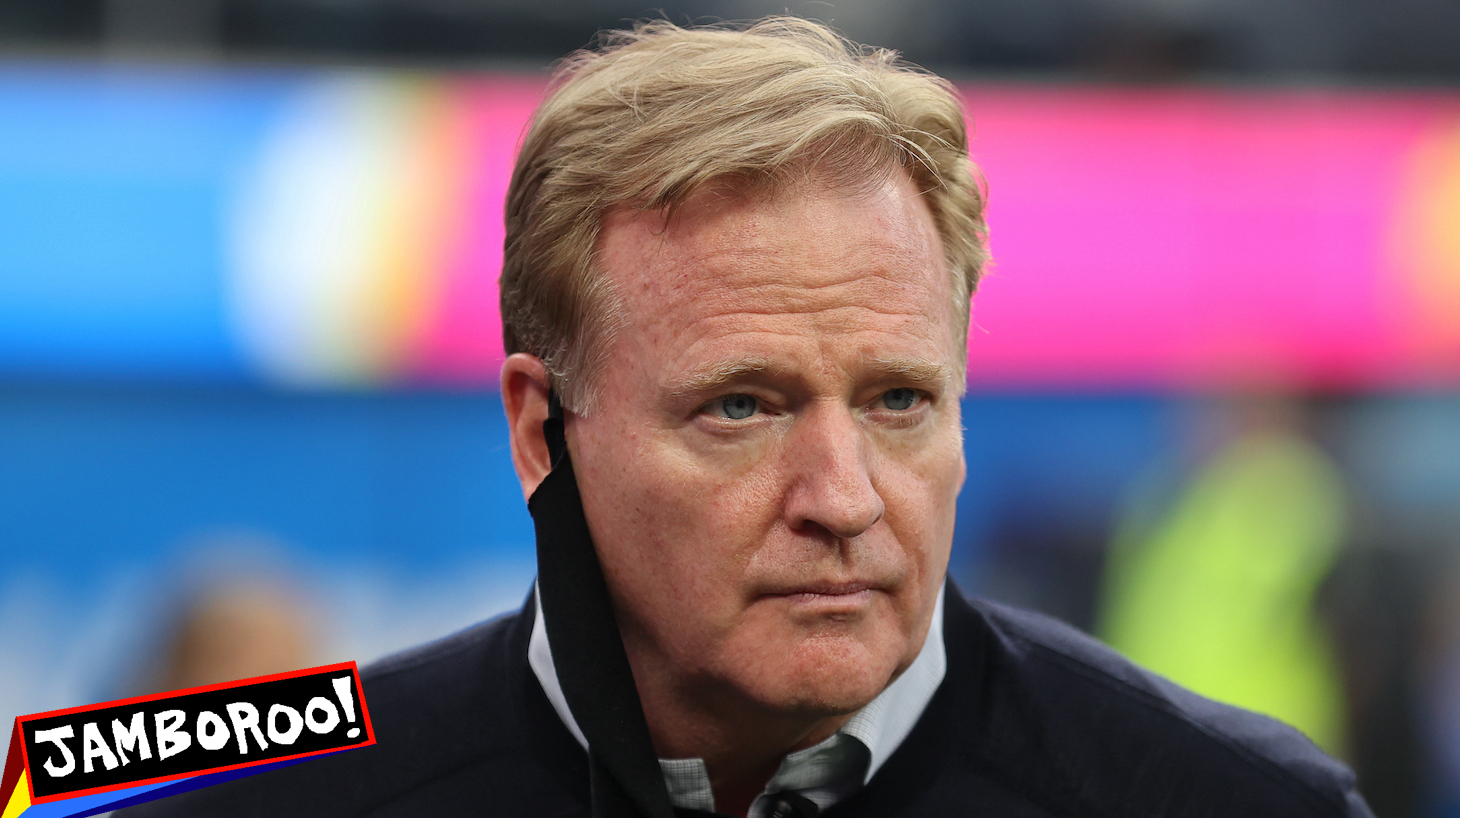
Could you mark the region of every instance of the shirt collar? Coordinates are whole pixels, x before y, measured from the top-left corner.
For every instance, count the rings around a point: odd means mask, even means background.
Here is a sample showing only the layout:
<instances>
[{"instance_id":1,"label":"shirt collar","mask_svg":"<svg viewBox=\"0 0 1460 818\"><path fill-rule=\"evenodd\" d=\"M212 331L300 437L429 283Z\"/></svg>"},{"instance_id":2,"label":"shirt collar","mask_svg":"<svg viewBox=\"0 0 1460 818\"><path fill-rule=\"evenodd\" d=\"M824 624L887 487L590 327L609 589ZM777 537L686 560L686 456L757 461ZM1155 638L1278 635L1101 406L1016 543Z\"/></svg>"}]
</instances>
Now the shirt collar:
<instances>
[{"instance_id":1,"label":"shirt collar","mask_svg":"<svg viewBox=\"0 0 1460 818\"><path fill-rule=\"evenodd\" d=\"M852 716L838 732L821 743L789 754L767 786L767 794L789 789L797 790L824 809L867 783L906 738L926 708L946 673L947 664L943 632L944 590L940 588L926 640L914 662L875 699ZM528 662L554 710L576 740L586 751L588 744L569 709L557 676L545 623L539 609L530 638ZM713 811L713 799L707 770L702 759L659 759L671 799L675 806ZM764 794L750 811L753 816L763 810Z\"/></svg>"}]
</instances>

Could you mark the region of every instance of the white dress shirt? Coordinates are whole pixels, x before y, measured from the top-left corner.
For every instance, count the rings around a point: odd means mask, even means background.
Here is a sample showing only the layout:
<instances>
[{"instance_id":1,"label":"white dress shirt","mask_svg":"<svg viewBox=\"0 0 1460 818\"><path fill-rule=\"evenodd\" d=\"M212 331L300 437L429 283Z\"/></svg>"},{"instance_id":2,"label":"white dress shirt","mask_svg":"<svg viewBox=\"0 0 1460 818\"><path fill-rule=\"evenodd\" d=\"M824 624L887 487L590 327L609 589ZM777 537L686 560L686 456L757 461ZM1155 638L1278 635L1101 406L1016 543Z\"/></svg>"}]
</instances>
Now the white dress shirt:
<instances>
[{"instance_id":1,"label":"white dress shirt","mask_svg":"<svg viewBox=\"0 0 1460 818\"><path fill-rule=\"evenodd\" d=\"M862 788L900 745L921 716L947 671L943 630L944 593L940 590L925 643L912 664L886 689L852 717L837 732L817 745L787 754L762 794L753 802L747 818L764 818L775 793L792 789L824 809ZM677 807L714 811L714 798L705 762L699 758L659 759L671 801ZM570 711L557 678L546 627L539 610L530 639L528 662L555 711L579 744L587 750L587 742Z\"/></svg>"}]
</instances>

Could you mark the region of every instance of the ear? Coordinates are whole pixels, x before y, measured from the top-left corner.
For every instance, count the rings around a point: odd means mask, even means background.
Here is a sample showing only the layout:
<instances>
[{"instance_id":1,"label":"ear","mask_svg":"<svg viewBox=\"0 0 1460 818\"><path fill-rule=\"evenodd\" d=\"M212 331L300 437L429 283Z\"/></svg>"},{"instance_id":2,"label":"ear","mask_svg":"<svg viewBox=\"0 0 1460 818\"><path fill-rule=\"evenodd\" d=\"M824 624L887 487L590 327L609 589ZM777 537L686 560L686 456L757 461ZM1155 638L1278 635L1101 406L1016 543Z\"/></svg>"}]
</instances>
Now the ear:
<instances>
[{"instance_id":1,"label":"ear","mask_svg":"<svg viewBox=\"0 0 1460 818\"><path fill-rule=\"evenodd\" d=\"M543 433L543 424L548 416L550 389L546 370L542 361L534 356L516 352L505 360L501 372L501 392L508 424L512 458L523 492L524 500L530 497L552 469L551 459Z\"/></svg>"}]
</instances>

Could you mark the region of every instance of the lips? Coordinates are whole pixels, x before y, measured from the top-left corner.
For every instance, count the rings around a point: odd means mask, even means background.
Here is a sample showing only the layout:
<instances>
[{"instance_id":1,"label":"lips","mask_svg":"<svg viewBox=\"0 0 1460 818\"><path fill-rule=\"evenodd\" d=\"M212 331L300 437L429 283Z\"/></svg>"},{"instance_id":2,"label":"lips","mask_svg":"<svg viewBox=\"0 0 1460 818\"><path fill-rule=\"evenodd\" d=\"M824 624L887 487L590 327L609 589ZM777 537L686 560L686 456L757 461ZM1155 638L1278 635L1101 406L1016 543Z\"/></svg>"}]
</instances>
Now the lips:
<instances>
[{"instance_id":1,"label":"lips","mask_svg":"<svg viewBox=\"0 0 1460 818\"><path fill-rule=\"evenodd\" d=\"M798 596L802 595L817 596L848 596L877 589L874 583L864 581L834 582L825 581L797 585L788 589L775 592L775 596Z\"/></svg>"},{"instance_id":2,"label":"lips","mask_svg":"<svg viewBox=\"0 0 1460 818\"><path fill-rule=\"evenodd\" d=\"M778 587L763 595L763 599L779 601L796 607L828 612L849 612L862 610L873 601L875 591L887 589L884 584L861 580L851 581L816 581L799 583Z\"/></svg>"}]
</instances>

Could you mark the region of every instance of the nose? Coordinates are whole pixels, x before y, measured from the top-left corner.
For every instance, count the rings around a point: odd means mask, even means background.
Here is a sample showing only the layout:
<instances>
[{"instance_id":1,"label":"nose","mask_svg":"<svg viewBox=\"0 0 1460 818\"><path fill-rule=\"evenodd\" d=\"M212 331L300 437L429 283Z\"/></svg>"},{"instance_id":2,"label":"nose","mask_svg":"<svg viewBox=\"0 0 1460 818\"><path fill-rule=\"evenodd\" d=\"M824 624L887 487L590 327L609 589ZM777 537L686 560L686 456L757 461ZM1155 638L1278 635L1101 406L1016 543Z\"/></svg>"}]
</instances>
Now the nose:
<instances>
[{"instance_id":1,"label":"nose","mask_svg":"<svg viewBox=\"0 0 1460 818\"><path fill-rule=\"evenodd\" d=\"M786 523L794 531L822 530L839 539L847 540L863 534L882 517L886 507L874 484L872 447L860 425L847 408L817 407L798 418L795 431L788 442L787 459L792 475L785 503Z\"/></svg>"}]
</instances>

